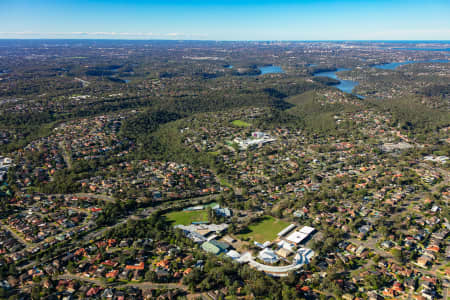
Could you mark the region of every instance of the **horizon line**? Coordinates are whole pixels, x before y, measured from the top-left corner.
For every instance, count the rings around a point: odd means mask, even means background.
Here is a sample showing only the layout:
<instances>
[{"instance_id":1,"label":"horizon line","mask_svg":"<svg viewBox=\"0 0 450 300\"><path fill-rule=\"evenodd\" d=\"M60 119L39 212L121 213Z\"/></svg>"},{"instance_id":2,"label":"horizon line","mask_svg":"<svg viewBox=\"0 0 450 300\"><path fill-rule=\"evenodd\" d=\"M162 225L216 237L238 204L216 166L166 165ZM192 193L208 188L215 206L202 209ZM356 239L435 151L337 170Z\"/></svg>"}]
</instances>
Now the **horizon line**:
<instances>
[{"instance_id":1,"label":"horizon line","mask_svg":"<svg viewBox=\"0 0 450 300\"><path fill-rule=\"evenodd\" d=\"M450 39L384 39L340 39L325 39L315 40L309 39L301 40L270 40L272 39L264 40L240 39L236 40L220 39L157 39L159 38L151 39L137 39L115 38L72 38L32 37L25 38L21 37L20 38L12 37L0 37L0 40L79 40L99 40L122 41L190 41L213 42L449 42L450 44Z\"/></svg>"}]
</instances>

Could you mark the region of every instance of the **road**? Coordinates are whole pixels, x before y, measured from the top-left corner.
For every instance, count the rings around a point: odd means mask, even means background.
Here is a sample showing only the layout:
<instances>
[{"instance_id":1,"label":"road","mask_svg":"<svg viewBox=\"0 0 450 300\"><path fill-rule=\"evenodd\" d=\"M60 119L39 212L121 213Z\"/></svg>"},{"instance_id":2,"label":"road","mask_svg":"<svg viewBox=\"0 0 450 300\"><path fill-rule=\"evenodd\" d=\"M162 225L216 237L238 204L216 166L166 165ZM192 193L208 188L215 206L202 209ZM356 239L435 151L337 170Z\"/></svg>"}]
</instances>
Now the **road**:
<instances>
[{"instance_id":1,"label":"road","mask_svg":"<svg viewBox=\"0 0 450 300\"><path fill-rule=\"evenodd\" d=\"M4 225L0 223L0 228L1 228L6 231L9 231L15 239L16 239L24 245L26 250L30 250L40 246L46 243L51 242L54 238L54 236L52 236L48 237L43 240L34 243L26 241L11 228L7 225ZM90 214L83 222L83 223L75 227L63 230L62 234L79 230L80 228L84 227L91 218ZM43 219L45 219L45 215L39 212L34 211L33 214L37 214L38 215ZM75 208L69 208L75 210L82 211L81 209Z\"/></svg>"},{"instance_id":2,"label":"road","mask_svg":"<svg viewBox=\"0 0 450 300\"><path fill-rule=\"evenodd\" d=\"M119 288L130 287L136 287L146 289L158 288L159 289L163 288L168 289L181 289L187 291L188 288L180 283L157 283L147 282L144 282L140 283L131 283L115 286Z\"/></svg>"},{"instance_id":3,"label":"road","mask_svg":"<svg viewBox=\"0 0 450 300\"><path fill-rule=\"evenodd\" d=\"M393 257L391 253L388 252L377 247L376 244L377 240L371 239L364 241L356 239L350 239L350 241L354 244L359 246L363 246L381 256L381 257L388 258L393 261L399 265L404 265L412 269L417 272L431 276L441 278L435 270L429 270L421 268L413 263L409 262L405 264L399 261Z\"/></svg>"},{"instance_id":4,"label":"road","mask_svg":"<svg viewBox=\"0 0 450 300\"><path fill-rule=\"evenodd\" d=\"M64 274L56 277L59 280L74 280L86 282L98 285L99 286L106 287L107 285L107 284L98 279L90 278L82 276L69 274Z\"/></svg>"},{"instance_id":5,"label":"road","mask_svg":"<svg viewBox=\"0 0 450 300\"><path fill-rule=\"evenodd\" d=\"M383 257L391 259L395 261L396 261L392 255L392 254L388 252L377 247L376 242L377 244L377 240L373 239L364 240L354 239L350 239L349 241L354 244L358 246L362 246L374 252L380 256Z\"/></svg>"},{"instance_id":6,"label":"road","mask_svg":"<svg viewBox=\"0 0 450 300\"><path fill-rule=\"evenodd\" d=\"M81 247L89 245L91 240L96 240L101 238L104 233L113 228L125 224L128 220L133 219L140 219L145 218L149 216L156 211L161 209L161 206L147 208L134 214L128 216L121 219L115 224L111 226L105 227L99 230L95 230L92 232L85 235L81 241L75 242L76 245L71 246L69 243L70 248L63 252L65 253L72 252ZM204 200L215 200L219 194L212 195L207 195L194 198L178 199L173 201L184 203L187 202L191 205L195 205L200 202ZM31 262L28 264L19 268L21 270L25 270L29 268L47 263L55 259L55 256L46 261L42 261L38 263L34 262ZM89 194L72 194L75 195L91 195ZM169 205L173 202L172 200L170 203L165 202Z\"/></svg>"},{"instance_id":7,"label":"road","mask_svg":"<svg viewBox=\"0 0 450 300\"><path fill-rule=\"evenodd\" d=\"M0 223L0 227L4 230L10 232L13 237L17 240L23 244L28 248L32 247L34 245L31 243L26 241L13 230L11 230L8 226L1 224Z\"/></svg>"},{"instance_id":8,"label":"road","mask_svg":"<svg viewBox=\"0 0 450 300\"><path fill-rule=\"evenodd\" d=\"M263 271L274 276L279 277L286 277L290 271L294 271L299 269L303 267L305 263L293 264L285 266L278 266L266 265L256 262L250 252L245 252L238 261L242 263L244 263L248 262L250 266L251 266L260 271Z\"/></svg>"},{"instance_id":9,"label":"road","mask_svg":"<svg viewBox=\"0 0 450 300\"><path fill-rule=\"evenodd\" d=\"M101 236L107 231L115 227L125 224L129 219L137 217L136 215L131 215L120 220L115 224L111 226L105 227L99 230L96 230L84 236L83 239L85 241L93 240Z\"/></svg>"},{"instance_id":10,"label":"road","mask_svg":"<svg viewBox=\"0 0 450 300\"><path fill-rule=\"evenodd\" d=\"M56 277L59 280L76 280L90 283L98 285L103 287L114 286L115 288L136 287L146 289L178 289L187 290L187 286L180 283L161 283L145 282L141 282L122 284L116 282L108 283L96 278L89 278L84 276L71 274L63 274Z\"/></svg>"},{"instance_id":11,"label":"road","mask_svg":"<svg viewBox=\"0 0 450 300\"><path fill-rule=\"evenodd\" d=\"M103 194L85 193L75 193L73 194L52 194L48 196L60 197L63 196L73 197L71 196L83 198L81 197L91 198L104 201L107 202L115 202L118 200L112 196L107 195ZM215 200L218 196L220 194L210 194L208 195L194 197L178 199L174 199L174 200L167 199L160 201L161 205L168 204L175 202L181 203L186 202L200 202L204 200ZM154 202L154 204L158 204L159 202Z\"/></svg>"},{"instance_id":12,"label":"road","mask_svg":"<svg viewBox=\"0 0 450 300\"><path fill-rule=\"evenodd\" d=\"M48 196L60 197L63 196L73 197L71 196L82 198L82 197L91 198L104 201L107 202L115 202L116 200L114 197L106 195L101 194L85 193L75 193L73 194L52 194Z\"/></svg>"},{"instance_id":13,"label":"road","mask_svg":"<svg viewBox=\"0 0 450 300\"><path fill-rule=\"evenodd\" d=\"M156 211L162 208L159 206L147 208L143 210L132 215L130 215L120 220L115 224L111 226L103 228L86 235L82 240L86 241L100 237L104 233L112 228L125 224L128 220L133 219L140 219L148 217ZM195 204L201 202L204 200L214 200L218 197L218 193L213 195L209 195L192 198L183 199L175 200L178 204L182 203L187 202L192 205L197 205ZM169 202L164 202L170 205L173 201Z\"/></svg>"}]
</instances>

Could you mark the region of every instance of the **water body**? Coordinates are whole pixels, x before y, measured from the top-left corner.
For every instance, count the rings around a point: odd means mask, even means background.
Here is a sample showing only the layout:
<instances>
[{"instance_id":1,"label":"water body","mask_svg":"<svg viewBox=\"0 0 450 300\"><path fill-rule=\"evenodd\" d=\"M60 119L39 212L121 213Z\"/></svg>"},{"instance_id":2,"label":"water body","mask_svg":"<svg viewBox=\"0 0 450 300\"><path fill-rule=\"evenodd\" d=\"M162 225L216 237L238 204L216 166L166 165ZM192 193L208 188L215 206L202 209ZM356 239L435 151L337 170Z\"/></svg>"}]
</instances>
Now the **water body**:
<instances>
[{"instance_id":1,"label":"water body","mask_svg":"<svg viewBox=\"0 0 450 300\"><path fill-rule=\"evenodd\" d=\"M261 72L260 76L261 75L262 75L274 73L284 73L284 70L279 66L259 66L258 68Z\"/></svg>"},{"instance_id":2,"label":"water body","mask_svg":"<svg viewBox=\"0 0 450 300\"><path fill-rule=\"evenodd\" d=\"M403 50L420 51L445 51L450 52L450 48L412 48L401 47L397 48L393 48L393 49L398 50Z\"/></svg>"},{"instance_id":3,"label":"water body","mask_svg":"<svg viewBox=\"0 0 450 300\"><path fill-rule=\"evenodd\" d=\"M393 70L400 66L409 64L418 63L449 63L450 61L450 60L428 60L424 61L411 61L397 62L377 65L371 66L378 69Z\"/></svg>"},{"instance_id":4,"label":"water body","mask_svg":"<svg viewBox=\"0 0 450 300\"><path fill-rule=\"evenodd\" d=\"M120 71L121 66L115 66L111 68L108 70L115 73ZM108 69L107 67L106 69Z\"/></svg>"},{"instance_id":5,"label":"water body","mask_svg":"<svg viewBox=\"0 0 450 300\"><path fill-rule=\"evenodd\" d=\"M361 99L364 99L364 97L360 95L354 94L353 93L354 88L359 84L357 81L347 80L343 80L338 77L336 73L342 71L348 71L349 69L340 68L335 71L326 71L314 73L313 77L314 76L322 76L329 77L336 80L340 80L340 83L334 86L343 92L352 94L356 96ZM402 65L417 63L449 63L450 60L428 60L424 61L413 61L397 62L385 64L373 65L372 67L379 69L393 70Z\"/></svg>"},{"instance_id":6,"label":"water body","mask_svg":"<svg viewBox=\"0 0 450 300\"><path fill-rule=\"evenodd\" d=\"M318 72L313 75L316 76L322 76L331 78L340 81L340 83L333 86L344 92L352 94L354 88L358 85L358 81L347 80L343 80L338 77L336 73L342 71L348 71L349 69L340 68L335 71L328 71ZM357 96L362 98L362 96L355 95Z\"/></svg>"}]
</instances>

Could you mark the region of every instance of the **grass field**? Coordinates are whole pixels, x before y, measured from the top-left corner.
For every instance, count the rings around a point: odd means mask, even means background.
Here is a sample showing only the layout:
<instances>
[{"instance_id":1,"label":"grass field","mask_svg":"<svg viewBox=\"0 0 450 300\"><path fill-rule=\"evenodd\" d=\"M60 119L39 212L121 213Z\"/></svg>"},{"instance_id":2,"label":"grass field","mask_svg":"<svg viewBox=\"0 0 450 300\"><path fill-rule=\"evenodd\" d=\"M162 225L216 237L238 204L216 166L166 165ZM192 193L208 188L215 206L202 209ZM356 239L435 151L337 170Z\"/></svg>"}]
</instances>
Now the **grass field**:
<instances>
[{"instance_id":1,"label":"grass field","mask_svg":"<svg viewBox=\"0 0 450 300\"><path fill-rule=\"evenodd\" d=\"M219 176L219 181L221 186L230 187L228 188L233 188L232 184L225 179Z\"/></svg>"},{"instance_id":2,"label":"grass field","mask_svg":"<svg viewBox=\"0 0 450 300\"><path fill-rule=\"evenodd\" d=\"M276 238L278 233L288 226L290 223L274 218L270 216L263 216L261 220L257 223L251 224L248 228L248 232L238 234L239 237L249 238L255 241L262 243L266 241L271 241Z\"/></svg>"},{"instance_id":3,"label":"grass field","mask_svg":"<svg viewBox=\"0 0 450 300\"><path fill-rule=\"evenodd\" d=\"M206 210L200 210L198 211L177 211L169 213L165 215L169 221L171 221L176 225L189 225L193 222L199 222L208 221L208 214Z\"/></svg>"},{"instance_id":4,"label":"grass field","mask_svg":"<svg viewBox=\"0 0 450 300\"><path fill-rule=\"evenodd\" d=\"M232 124L237 127L247 127L251 126L251 124L241 120L236 120L232 121Z\"/></svg>"}]
</instances>

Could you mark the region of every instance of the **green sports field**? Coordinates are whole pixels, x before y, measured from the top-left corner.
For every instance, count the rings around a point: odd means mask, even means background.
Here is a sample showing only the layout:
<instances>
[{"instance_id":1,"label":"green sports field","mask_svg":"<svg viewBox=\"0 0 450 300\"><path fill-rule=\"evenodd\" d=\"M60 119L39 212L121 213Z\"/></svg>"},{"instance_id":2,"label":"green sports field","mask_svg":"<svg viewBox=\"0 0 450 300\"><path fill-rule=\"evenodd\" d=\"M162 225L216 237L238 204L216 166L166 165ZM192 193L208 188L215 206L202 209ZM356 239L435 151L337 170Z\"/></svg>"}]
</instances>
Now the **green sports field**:
<instances>
[{"instance_id":1,"label":"green sports field","mask_svg":"<svg viewBox=\"0 0 450 300\"><path fill-rule=\"evenodd\" d=\"M188 225L192 223L193 222L201 222L208 221L208 214L206 210L201 210L197 211L177 211L169 213L165 215L169 221L172 221L174 225Z\"/></svg>"},{"instance_id":2,"label":"green sports field","mask_svg":"<svg viewBox=\"0 0 450 300\"><path fill-rule=\"evenodd\" d=\"M232 124L237 127L247 127L251 126L251 124L241 120L236 120L232 121Z\"/></svg>"},{"instance_id":3,"label":"green sports field","mask_svg":"<svg viewBox=\"0 0 450 300\"><path fill-rule=\"evenodd\" d=\"M260 222L251 224L248 228L248 232L242 233L237 236L243 238L247 237L255 241L262 243L266 241L271 241L276 238L278 233L288 226L290 223L274 218L270 216L263 216Z\"/></svg>"}]
</instances>

